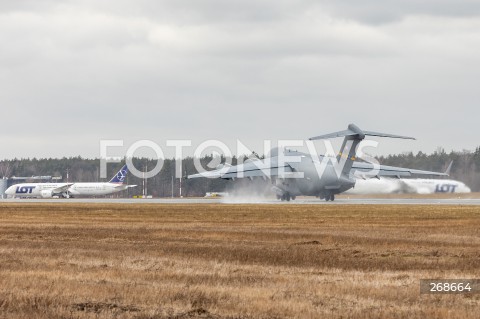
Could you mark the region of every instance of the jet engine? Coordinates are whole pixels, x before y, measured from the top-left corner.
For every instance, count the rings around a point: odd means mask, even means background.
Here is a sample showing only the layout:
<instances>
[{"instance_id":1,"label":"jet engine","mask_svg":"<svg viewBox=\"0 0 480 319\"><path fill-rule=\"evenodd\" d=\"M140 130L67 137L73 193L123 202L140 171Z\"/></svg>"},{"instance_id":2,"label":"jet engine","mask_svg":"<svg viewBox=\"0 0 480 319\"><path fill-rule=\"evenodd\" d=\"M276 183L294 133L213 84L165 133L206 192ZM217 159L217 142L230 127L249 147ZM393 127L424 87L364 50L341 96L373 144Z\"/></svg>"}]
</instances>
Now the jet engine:
<instances>
[{"instance_id":1,"label":"jet engine","mask_svg":"<svg viewBox=\"0 0 480 319\"><path fill-rule=\"evenodd\" d=\"M44 198L51 198L53 195L51 190L42 190L41 193L41 197Z\"/></svg>"}]
</instances>

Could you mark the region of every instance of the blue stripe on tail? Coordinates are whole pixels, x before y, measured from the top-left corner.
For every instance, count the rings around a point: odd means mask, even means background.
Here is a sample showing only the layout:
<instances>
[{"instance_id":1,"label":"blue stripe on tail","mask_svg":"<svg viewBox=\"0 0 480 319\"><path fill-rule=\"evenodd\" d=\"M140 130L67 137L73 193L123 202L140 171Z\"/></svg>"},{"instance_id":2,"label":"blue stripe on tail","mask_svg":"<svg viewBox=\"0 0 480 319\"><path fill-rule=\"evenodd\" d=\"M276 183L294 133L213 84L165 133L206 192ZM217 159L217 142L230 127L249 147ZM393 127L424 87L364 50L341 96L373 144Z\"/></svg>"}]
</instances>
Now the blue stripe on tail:
<instances>
[{"instance_id":1,"label":"blue stripe on tail","mask_svg":"<svg viewBox=\"0 0 480 319\"><path fill-rule=\"evenodd\" d=\"M116 173L116 174L110 181L110 183L118 183L123 184L127 176L128 170L128 168L126 164Z\"/></svg>"}]
</instances>

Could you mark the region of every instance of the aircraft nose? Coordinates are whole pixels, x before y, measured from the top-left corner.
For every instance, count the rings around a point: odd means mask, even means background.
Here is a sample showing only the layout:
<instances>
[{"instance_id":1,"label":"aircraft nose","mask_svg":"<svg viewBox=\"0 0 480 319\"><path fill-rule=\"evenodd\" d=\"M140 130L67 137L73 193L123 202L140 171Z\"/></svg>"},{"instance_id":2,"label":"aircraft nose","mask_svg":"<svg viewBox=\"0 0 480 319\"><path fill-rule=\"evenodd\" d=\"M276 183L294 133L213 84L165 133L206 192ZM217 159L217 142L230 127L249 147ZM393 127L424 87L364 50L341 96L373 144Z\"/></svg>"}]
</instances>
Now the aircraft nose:
<instances>
[{"instance_id":1,"label":"aircraft nose","mask_svg":"<svg viewBox=\"0 0 480 319\"><path fill-rule=\"evenodd\" d=\"M12 186L8 188L5 192L6 195L13 195L14 193L14 186Z\"/></svg>"}]
</instances>

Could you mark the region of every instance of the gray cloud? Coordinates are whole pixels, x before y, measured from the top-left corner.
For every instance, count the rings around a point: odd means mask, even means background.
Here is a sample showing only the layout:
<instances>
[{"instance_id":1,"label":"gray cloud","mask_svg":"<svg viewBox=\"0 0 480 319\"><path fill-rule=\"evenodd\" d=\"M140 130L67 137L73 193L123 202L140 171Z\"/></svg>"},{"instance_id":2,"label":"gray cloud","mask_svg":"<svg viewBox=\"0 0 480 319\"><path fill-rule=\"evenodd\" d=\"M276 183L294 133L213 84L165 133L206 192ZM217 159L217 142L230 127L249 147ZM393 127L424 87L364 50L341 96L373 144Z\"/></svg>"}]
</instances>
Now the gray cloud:
<instances>
[{"instance_id":1,"label":"gray cloud","mask_svg":"<svg viewBox=\"0 0 480 319\"><path fill-rule=\"evenodd\" d=\"M480 97L476 85L480 68L480 21L477 17L478 5L472 1L402 1L368 2L298 1L293 4L289 1L93 1L20 1L1 3L0 8L0 86L0 101L4 115L0 137L3 157L28 156L98 156L98 142L100 138L153 139L162 143L165 139L192 138L198 141L213 138L222 138L230 142L238 138L253 147L260 148L264 138L303 138L338 129L353 121L367 129L414 135L420 138L418 142L382 142L380 153L412 150L433 151L439 144L449 149L475 148L478 143L475 127L479 112L476 103Z\"/></svg>"},{"instance_id":2,"label":"gray cloud","mask_svg":"<svg viewBox=\"0 0 480 319\"><path fill-rule=\"evenodd\" d=\"M425 16L454 17L478 17L480 14L480 2L473 0L461 0L457 1L449 0L404 0L366 1L358 1L352 0L340 1L324 0L319 2L331 13L336 16L351 19L369 24L382 24L395 22L409 16L416 16L420 15Z\"/></svg>"}]
</instances>

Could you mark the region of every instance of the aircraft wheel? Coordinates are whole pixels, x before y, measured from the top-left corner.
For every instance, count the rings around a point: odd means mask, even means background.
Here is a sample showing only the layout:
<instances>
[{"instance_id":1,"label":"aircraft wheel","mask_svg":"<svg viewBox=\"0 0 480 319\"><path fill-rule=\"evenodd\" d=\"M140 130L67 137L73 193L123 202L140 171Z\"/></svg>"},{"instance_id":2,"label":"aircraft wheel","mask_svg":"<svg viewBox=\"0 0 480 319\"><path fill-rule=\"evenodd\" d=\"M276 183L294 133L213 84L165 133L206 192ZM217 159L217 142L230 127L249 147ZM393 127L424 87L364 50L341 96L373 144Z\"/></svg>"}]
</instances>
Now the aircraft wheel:
<instances>
[{"instance_id":1,"label":"aircraft wheel","mask_svg":"<svg viewBox=\"0 0 480 319\"><path fill-rule=\"evenodd\" d=\"M330 199L332 201L336 200L335 199L335 195L333 194L331 194Z\"/></svg>"},{"instance_id":2,"label":"aircraft wheel","mask_svg":"<svg viewBox=\"0 0 480 319\"><path fill-rule=\"evenodd\" d=\"M285 201L286 200L286 196L284 195L281 196L281 201Z\"/></svg>"},{"instance_id":3,"label":"aircraft wheel","mask_svg":"<svg viewBox=\"0 0 480 319\"><path fill-rule=\"evenodd\" d=\"M291 199L294 200L296 199L296 196L291 196Z\"/></svg>"},{"instance_id":4,"label":"aircraft wheel","mask_svg":"<svg viewBox=\"0 0 480 319\"><path fill-rule=\"evenodd\" d=\"M290 201L291 197L289 194L286 194L286 201Z\"/></svg>"}]
</instances>

